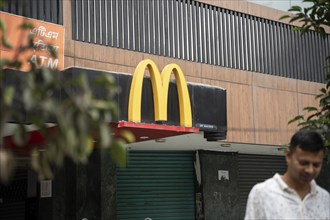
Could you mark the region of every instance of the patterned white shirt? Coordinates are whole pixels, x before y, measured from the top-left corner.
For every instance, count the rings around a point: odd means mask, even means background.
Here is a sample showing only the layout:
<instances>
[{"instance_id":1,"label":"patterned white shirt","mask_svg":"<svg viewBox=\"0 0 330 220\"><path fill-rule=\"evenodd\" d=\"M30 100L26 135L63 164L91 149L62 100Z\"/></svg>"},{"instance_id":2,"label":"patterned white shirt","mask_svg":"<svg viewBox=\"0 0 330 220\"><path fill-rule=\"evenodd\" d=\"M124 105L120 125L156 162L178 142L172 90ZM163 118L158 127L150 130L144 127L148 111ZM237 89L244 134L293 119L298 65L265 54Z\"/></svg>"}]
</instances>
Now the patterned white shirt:
<instances>
[{"instance_id":1,"label":"patterned white shirt","mask_svg":"<svg viewBox=\"0 0 330 220\"><path fill-rule=\"evenodd\" d=\"M314 180L311 183L311 192L305 196L303 200L301 200L300 196L284 182L279 174L275 174L273 177L261 183L255 185L252 189L249 195L246 209L245 220L253 220L258 219L263 220L272 219L280 220L285 219L308 220L330 220L330 194L325 190L317 185Z\"/></svg>"}]
</instances>

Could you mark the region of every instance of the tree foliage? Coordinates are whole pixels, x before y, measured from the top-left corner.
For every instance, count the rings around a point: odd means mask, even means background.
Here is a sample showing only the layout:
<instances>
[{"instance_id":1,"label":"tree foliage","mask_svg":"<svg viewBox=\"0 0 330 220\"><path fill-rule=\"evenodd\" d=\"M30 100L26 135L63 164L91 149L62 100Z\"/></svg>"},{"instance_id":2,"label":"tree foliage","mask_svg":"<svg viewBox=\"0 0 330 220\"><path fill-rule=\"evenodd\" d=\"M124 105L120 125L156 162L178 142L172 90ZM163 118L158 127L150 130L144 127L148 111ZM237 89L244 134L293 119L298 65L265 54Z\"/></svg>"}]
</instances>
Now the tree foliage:
<instances>
[{"instance_id":1,"label":"tree foliage","mask_svg":"<svg viewBox=\"0 0 330 220\"><path fill-rule=\"evenodd\" d=\"M84 73L77 77L69 79L59 71L37 66L32 61L30 71L20 74L18 84L10 85L4 83L9 74L5 74L8 68L19 69L23 62L18 59L19 54L33 49L33 37L29 36L28 45L22 45L13 60L0 59L0 134L1 138L0 147L0 182L8 182L9 178L15 169L15 155L12 149L4 147L5 128L11 121L15 121L15 128L13 135L16 145L25 147L29 136L28 128L40 131L46 141L42 146L46 150L40 150L40 146L34 146L29 151L32 167L38 174L40 179L53 177L52 168L63 164L64 158L68 158L77 163L86 163L89 156L95 147L111 153L113 159L120 165L126 165L126 154L125 143L132 140L132 136L128 133L123 134L126 140L113 138L109 123L117 113L117 107L113 97L117 89L113 78L107 73L102 74L92 83L105 92L103 98L96 97L91 89L91 84ZM9 50L13 48L6 40L6 26L0 21L1 45ZM59 92L65 93L65 99L60 100L55 96ZM33 25L26 23L19 28L25 29L31 29ZM49 48L53 56L56 56L56 52ZM19 105L20 111L16 110Z\"/></svg>"},{"instance_id":2,"label":"tree foliage","mask_svg":"<svg viewBox=\"0 0 330 220\"><path fill-rule=\"evenodd\" d=\"M303 128L316 130L320 132L325 138L325 145L327 149L330 149L330 80L330 67L329 63L330 59L329 54L326 59L327 65L324 67L326 75L325 87L319 90L321 92L314 97L319 101L319 106L309 106L304 108L305 115L299 115L290 120L289 123L298 122L298 125ZM322 37L327 38L326 28L330 27L330 0L304 0L303 2L309 3L313 4L311 6L306 8L302 8L298 6L293 6L288 10L296 14L283 16L280 18L282 19L290 18L290 22L297 21L302 22L302 26L293 28L300 31L302 35L310 31L315 31L319 33ZM328 158L330 162L330 154L328 154Z\"/></svg>"},{"instance_id":3,"label":"tree foliage","mask_svg":"<svg viewBox=\"0 0 330 220\"><path fill-rule=\"evenodd\" d=\"M330 27L330 0L303 0L303 2L311 4L310 7L303 8L299 6L293 6L288 10L295 15L286 15L281 17L280 19L290 18L289 22L297 21L302 22L302 26L293 28L296 30L298 30L303 34L311 30L311 29L319 33L322 37L326 37L327 35L325 27Z\"/></svg>"}]
</instances>

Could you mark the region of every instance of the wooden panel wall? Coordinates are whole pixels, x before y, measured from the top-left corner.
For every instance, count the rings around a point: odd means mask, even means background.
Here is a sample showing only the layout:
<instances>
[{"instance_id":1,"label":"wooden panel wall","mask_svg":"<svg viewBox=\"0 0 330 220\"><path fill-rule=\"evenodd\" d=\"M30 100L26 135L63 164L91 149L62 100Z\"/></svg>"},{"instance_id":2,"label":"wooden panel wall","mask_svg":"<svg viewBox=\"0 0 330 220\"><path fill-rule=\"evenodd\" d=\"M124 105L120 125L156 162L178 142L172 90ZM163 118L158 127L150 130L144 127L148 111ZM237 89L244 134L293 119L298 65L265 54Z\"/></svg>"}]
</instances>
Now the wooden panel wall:
<instances>
[{"instance_id":1,"label":"wooden panel wall","mask_svg":"<svg viewBox=\"0 0 330 220\"><path fill-rule=\"evenodd\" d=\"M71 33L71 1L63 1L64 9L64 24L66 32L65 43L65 67L76 66L97 69L107 71L122 72L132 74L137 64L142 60L148 58L152 59L158 66L161 70L166 65L173 62L178 64L182 69L188 82L192 82L201 83L226 88L227 92L228 141L232 142L277 145L286 144L293 132L297 129L295 125L288 125L287 122L296 115L302 112L303 107L310 105L317 105L314 96L322 86L322 84L308 82L239 70L187 61L136 52L81 42L73 41ZM215 5L231 7L240 7L244 9L243 5L251 3L236 1L205 1L202 2L209 2ZM275 9L275 15L266 14L268 17L274 16L275 20L278 15ZM247 10L255 11L256 8L251 9L250 5ZM254 4L257 8L262 7ZM263 6L261 11L265 9Z\"/></svg>"}]
</instances>

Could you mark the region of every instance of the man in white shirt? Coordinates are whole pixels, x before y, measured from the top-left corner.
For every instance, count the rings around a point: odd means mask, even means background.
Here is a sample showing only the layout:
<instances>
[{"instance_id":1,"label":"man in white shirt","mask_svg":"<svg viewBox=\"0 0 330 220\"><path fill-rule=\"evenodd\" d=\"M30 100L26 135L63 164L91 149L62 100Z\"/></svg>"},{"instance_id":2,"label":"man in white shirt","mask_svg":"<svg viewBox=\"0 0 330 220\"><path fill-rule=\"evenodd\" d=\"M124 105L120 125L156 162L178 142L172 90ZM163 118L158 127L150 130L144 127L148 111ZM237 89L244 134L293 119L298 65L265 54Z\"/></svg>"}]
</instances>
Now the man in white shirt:
<instances>
[{"instance_id":1,"label":"man in white shirt","mask_svg":"<svg viewBox=\"0 0 330 220\"><path fill-rule=\"evenodd\" d=\"M292 136L289 148L286 153L287 170L283 176L276 174L271 178L261 183L256 184L252 189L249 195L246 209L245 220L256 219L264 220L271 219L301 219L330 220L330 194L325 190L316 184L314 180L320 173L324 156L324 144L321 135L313 131L301 130Z\"/></svg>"}]
</instances>

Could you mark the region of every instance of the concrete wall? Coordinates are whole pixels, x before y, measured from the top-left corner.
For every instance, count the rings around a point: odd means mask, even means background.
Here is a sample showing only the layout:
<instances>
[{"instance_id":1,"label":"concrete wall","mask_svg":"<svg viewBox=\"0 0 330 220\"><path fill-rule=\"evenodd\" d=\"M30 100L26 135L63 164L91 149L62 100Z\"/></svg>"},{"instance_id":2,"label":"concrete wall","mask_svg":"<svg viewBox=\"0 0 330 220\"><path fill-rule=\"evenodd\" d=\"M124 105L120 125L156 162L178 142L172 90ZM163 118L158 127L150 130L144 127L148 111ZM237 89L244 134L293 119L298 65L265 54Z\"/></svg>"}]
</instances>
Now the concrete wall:
<instances>
[{"instance_id":1,"label":"concrete wall","mask_svg":"<svg viewBox=\"0 0 330 220\"><path fill-rule=\"evenodd\" d=\"M206 151L199 151L201 167L203 195L204 211L205 220L232 219L239 219L239 208L238 175L238 168L237 153L229 153ZM218 180L218 170L224 170L229 171L229 180Z\"/></svg>"}]
</instances>

